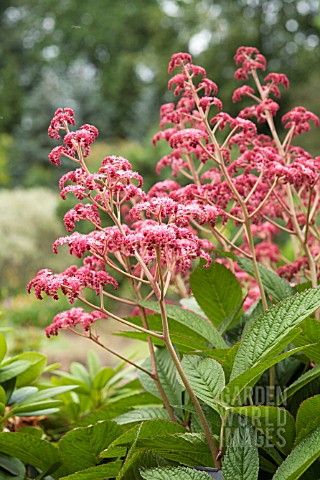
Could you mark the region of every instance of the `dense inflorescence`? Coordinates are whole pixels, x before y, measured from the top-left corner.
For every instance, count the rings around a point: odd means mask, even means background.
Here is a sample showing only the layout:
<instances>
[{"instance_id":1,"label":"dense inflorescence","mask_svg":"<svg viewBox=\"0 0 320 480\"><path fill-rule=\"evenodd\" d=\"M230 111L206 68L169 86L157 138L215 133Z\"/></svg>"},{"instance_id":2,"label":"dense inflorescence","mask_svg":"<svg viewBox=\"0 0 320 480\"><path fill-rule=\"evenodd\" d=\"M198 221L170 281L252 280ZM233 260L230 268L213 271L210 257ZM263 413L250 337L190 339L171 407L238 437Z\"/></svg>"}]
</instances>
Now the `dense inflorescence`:
<instances>
[{"instance_id":1,"label":"dense inflorescence","mask_svg":"<svg viewBox=\"0 0 320 480\"><path fill-rule=\"evenodd\" d=\"M261 81L259 73L266 70L266 60L256 48L240 47L235 56L237 67L235 79L247 82L252 79L252 86L246 83L235 90L232 98L233 102L250 101L234 119L223 108L223 104L217 96L218 87L207 75L205 69L192 63L192 57L186 53L173 54L169 67L170 78L168 87L179 100L162 105L160 112L160 131L153 137L153 145L165 140L172 151L159 161L156 172L169 167L175 180L169 179L156 183L147 194L142 189L143 179L132 167L129 161L121 157L107 156L96 173L91 173L85 160L98 134L96 127L86 124L72 132L69 127L75 126L74 113L70 108L57 109L48 131L50 138L59 139L64 134L63 145L56 146L49 155L50 162L59 165L63 156L77 163L77 168L64 175L60 182L61 198L71 194L79 201L64 217L65 229L71 234L56 241L53 246L55 253L59 245L68 244L70 253L83 261L83 267L73 266L59 274L42 269L27 287L41 299L43 293L57 299L60 292L68 297L71 304L78 298L97 310L90 315L76 308L58 315L47 331L47 335L56 335L60 328L72 328L79 324L87 335L95 319L109 316L103 301L109 294L105 287L111 285L116 289L118 285L113 275L122 275L128 279L137 298L154 296L162 300L171 284L184 297L188 291L188 280L194 259L203 258L207 267L218 250L246 257L256 265L260 262L295 284L305 279L315 286L319 275L319 231L315 222L320 202L319 185L320 156L315 158L304 149L291 143L294 137L310 129L310 123L319 125L319 118L302 107L294 108L282 117L283 133L279 134L273 121L279 109L280 88L289 88L289 81L283 73L268 73ZM254 279L241 270L230 256L218 260L229 267L247 290L245 309L264 294L259 278ZM294 261L290 262L282 254L277 239L281 231L294 237ZM92 231L86 234L72 232L82 219L92 224ZM94 290L100 301L96 306L85 299L87 288ZM258 133L259 123L268 124L270 135ZM188 181L182 185L178 182L182 176Z\"/></svg>"}]
</instances>

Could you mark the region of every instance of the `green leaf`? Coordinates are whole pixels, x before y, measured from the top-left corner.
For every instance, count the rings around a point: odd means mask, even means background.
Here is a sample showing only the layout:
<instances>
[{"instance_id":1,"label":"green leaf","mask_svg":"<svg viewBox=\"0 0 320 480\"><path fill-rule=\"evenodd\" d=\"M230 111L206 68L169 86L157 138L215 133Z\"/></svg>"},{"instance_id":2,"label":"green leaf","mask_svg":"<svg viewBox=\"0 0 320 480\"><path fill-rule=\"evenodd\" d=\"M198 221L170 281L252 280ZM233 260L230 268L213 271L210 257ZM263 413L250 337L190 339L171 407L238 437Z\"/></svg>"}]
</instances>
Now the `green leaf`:
<instances>
[{"instance_id":1,"label":"green leaf","mask_svg":"<svg viewBox=\"0 0 320 480\"><path fill-rule=\"evenodd\" d=\"M101 367L101 364L99 356L93 351L89 351L87 355L87 360L90 376L93 377L98 373Z\"/></svg>"},{"instance_id":2,"label":"green leaf","mask_svg":"<svg viewBox=\"0 0 320 480\"><path fill-rule=\"evenodd\" d=\"M6 432L4 433L0 433L0 452L19 458L23 463L31 465L42 470L45 470L52 465L56 463L63 463L60 454L57 448L47 441L41 439L25 433L13 432Z\"/></svg>"},{"instance_id":3,"label":"green leaf","mask_svg":"<svg viewBox=\"0 0 320 480\"><path fill-rule=\"evenodd\" d=\"M142 449L135 451L131 455L126 457L125 461L117 477L117 480L142 480L140 473L141 466L144 466L145 468L162 466L166 465L170 465L170 462L162 458L150 451Z\"/></svg>"},{"instance_id":4,"label":"green leaf","mask_svg":"<svg viewBox=\"0 0 320 480\"><path fill-rule=\"evenodd\" d=\"M140 470L140 474L144 480L209 480L211 477L207 473L183 467L164 467L160 468L156 468L145 470Z\"/></svg>"},{"instance_id":5,"label":"green leaf","mask_svg":"<svg viewBox=\"0 0 320 480\"><path fill-rule=\"evenodd\" d=\"M37 352L24 352L7 361L2 365L9 365L16 361L25 361L29 363L29 368L28 368L18 375L16 387L28 386L42 374L46 366L47 358L45 355Z\"/></svg>"},{"instance_id":6,"label":"green leaf","mask_svg":"<svg viewBox=\"0 0 320 480\"><path fill-rule=\"evenodd\" d=\"M12 474L7 478L12 478L11 475L14 475L14 480L24 480L26 472L24 464L19 459L9 455L4 454L0 454L0 466L10 474ZM1 480L2 480L2 477L0 473L0 476Z\"/></svg>"},{"instance_id":7,"label":"green leaf","mask_svg":"<svg viewBox=\"0 0 320 480\"><path fill-rule=\"evenodd\" d=\"M206 315L212 322L217 327L238 308L242 301L242 290L240 285L234 274L222 264L218 263L214 263L208 268L203 268L203 261L190 276L190 283L193 294L197 302Z\"/></svg>"},{"instance_id":8,"label":"green leaf","mask_svg":"<svg viewBox=\"0 0 320 480\"><path fill-rule=\"evenodd\" d=\"M257 318L255 322L252 326L246 333L242 341L235 359L233 370L230 378L232 379L249 369L268 357L278 354L289 343L288 338L296 327L309 315L315 311L320 305L320 287L307 290L300 294L297 294L272 307L263 314Z\"/></svg>"},{"instance_id":9,"label":"green leaf","mask_svg":"<svg viewBox=\"0 0 320 480\"><path fill-rule=\"evenodd\" d=\"M246 426L237 428L233 437L226 451L223 464L223 476L224 480L257 480L259 473L259 458L258 451L252 429Z\"/></svg>"},{"instance_id":10,"label":"green leaf","mask_svg":"<svg viewBox=\"0 0 320 480\"><path fill-rule=\"evenodd\" d=\"M176 377L176 368L166 348L162 348L157 350L155 355L159 380L167 396L170 405L181 405L181 397L183 389L177 382ZM150 376L140 370L138 376L144 389L160 399L161 397L154 381ZM152 372L151 358L148 358L141 366L148 371Z\"/></svg>"},{"instance_id":11,"label":"green leaf","mask_svg":"<svg viewBox=\"0 0 320 480\"><path fill-rule=\"evenodd\" d=\"M308 317L301 323L300 327L302 331L301 331L300 335L295 338L294 343L295 345L300 346L309 344L313 344L315 341L320 339L320 322L312 318ZM320 353L319 342L309 347L304 351L304 355L308 356L311 360L317 363L320 363Z\"/></svg>"},{"instance_id":12,"label":"green leaf","mask_svg":"<svg viewBox=\"0 0 320 480\"><path fill-rule=\"evenodd\" d=\"M205 338L208 343L217 348L227 348L227 347L222 337L215 327L204 318L192 312L173 305L166 304L166 309L169 320L171 318ZM161 313L160 307L158 302L148 301L140 301L139 304L144 307L149 309L157 313Z\"/></svg>"},{"instance_id":13,"label":"green leaf","mask_svg":"<svg viewBox=\"0 0 320 480\"><path fill-rule=\"evenodd\" d=\"M32 395L37 392L38 392L38 388L33 386L28 386L30 387L22 387L18 389L15 390L11 396L8 405L11 405L15 403L19 403L27 399Z\"/></svg>"},{"instance_id":14,"label":"green leaf","mask_svg":"<svg viewBox=\"0 0 320 480\"><path fill-rule=\"evenodd\" d=\"M294 443L295 435L295 427L293 418L287 410L278 407L259 405L261 406L248 406L231 408L231 411L249 419L253 427L259 431L281 451L288 455Z\"/></svg>"},{"instance_id":15,"label":"green leaf","mask_svg":"<svg viewBox=\"0 0 320 480\"><path fill-rule=\"evenodd\" d=\"M276 402L279 405L285 403L287 399L291 397L293 394L320 375L320 365L317 366L309 370L303 374L294 382L287 388L282 392L280 394Z\"/></svg>"},{"instance_id":16,"label":"green leaf","mask_svg":"<svg viewBox=\"0 0 320 480\"><path fill-rule=\"evenodd\" d=\"M7 346L6 341L4 335L0 333L0 362L2 362L6 354L7 350Z\"/></svg>"},{"instance_id":17,"label":"green leaf","mask_svg":"<svg viewBox=\"0 0 320 480\"><path fill-rule=\"evenodd\" d=\"M135 441L137 441L137 433L140 439L149 439L154 437L155 435L164 437L176 433L181 433L185 432L185 428L180 425L164 419L158 419L154 420L146 421L128 430L112 442L106 450L100 454L102 458L115 458L126 454L128 447Z\"/></svg>"},{"instance_id":18,"label":"green leaf","mask_svg":"<svg viewBox=\"0 0 320 480\"><path fill-rule=\"evenodd\" d=\"M311 397L302 402L296 416L296 439L295 443L297 444L313 430L320 427L320 394L315 396Z\"/></svg>"},{"instance_id":19,"label":"green leaf","mask_svg":"<svg viewBox=\"0 0 320 480\"><path fill-rule=\"evenodd\" d=\"M26 403L22 405L18 405L12 408L11 413L13 415L26 416L35 415L36 410L37 411L51 409L51 408L60 406L63 402L59 400L48 400L44 401L31 403Z\"/></svg>"},{"instance_id":20,"label":"green leaf","mask_svg":"<svg viewBox=\"0 0 320 480\"><path fill-rule=\"evenodd\" d=\"M115 462L111 462L107 464L97 466L82 470L70 475L62 477L60 480L99 480L112 479L117 476L122 464L122 461L117 461Z\"/></svg>"},{"instance_id":21,"label":"green leaf","mask_svg":"<svg viewBox=\"0 0 320 480\"><path fill-rule=\"evenodd\" d=\"M298 480L301 476L320 455L320 426L316 429L309 433L292 451L277 470L272 480Z\"/></svg>"},{"instance_id":22,"label":"green leaf","mask_svg":"<svg viewBox=\"0 0 320 480\"><path fill-rule=\"evenodd\" d=\"M111 444L115 439L121 435L123 431L122 427L111 421L105 421L86 427L81 427L70 431L58 442L59 449L68 473L72 473L92 467L99 463L99 454Z\"/></svg>"},{"instance_id":23,"label":"green leaf","mask_svg":"<svg viewBox=\"0 0 320 480\"><path fill-rule=\"evenodd\" d=\"M269 269L262 265L258 263L258 267L262 282L264 288L267 294L271 296L274 301L279 302L293 295L295 291L290 285L290 283ZM243 270L253 277L255 277L254 269L252 263L249 259L242 257L237 257L237 262L241 269Z\"/></svg>"},{"instance_id":24,"label":"green leaf","mask_svg":"<svg viewBox=\"0 0 320 480\"><path fill-rule=\"evenodd\" d=\"M35 402L39 402L47 399L51 399L51 398L69 391L73 390L77 388L77 385L67 385L69 386L64 386L52 387L46 388L35 393L28 397L27 399L20 403L21 406L27 403L27 404Z\"/></svg>"},{"instance_id":25,"label":"green leaf","mask_svg":"<svg viewBox=\"0 0 320 480\"><path fill-rule=\"evenodd\" d=\"M237 376L233 380L228 383L221 393L220 399L227 404L234 405L239 397L242 396L241 402L243 403L249 394L252 387L258 381L262 374L272 366L292 355L299 352L305 348L303 347L297 347L299 348L292 349L274 357L259 363L255 366Z\"/></svg>"},{"instance_id":26,"label":"green leaf","mask_svg":"<svg viewBox=\"0 0 320 480\"><path fill-rule=\"evenodd\" d=\"M104 388L108 382L115 374L114 370L112 368L108 367L102 367L97 373L94 377L93 379L92 386L94 389L100 390Z\"/></svg>"},{"instance_id":27,"label":"green leaf","mask_svg":"<svg viewBox=\"0 0 320 480\"><path fill-rule=\"evenodd\" d=\"M192 355L184 355L182 362L182 367L195 394L198 397L207 404L214 408L217 406L214 400L221 392L225 385L225 378L222 366L216 361L210 358L203 358ZM181 379L178 378L179 382L182 383Z\"/></svg>"},{"instance_id":28,"label":"green leaf","mask_svg":"<svg viewBox=\"0 0 320 480\"><path fill-rule=\"evenodd\" d=\"M91 389L91 381L89 373L87 370L81 363L77 362L72 362L70 369L71 374L81 381L88 385Z\"/></svg>"},{"instance_id":29,"label":"green leaf","mask_svg":"<svg viewBox=\"0 0 320 480\"><path fill-rule=\"evenodd\" d=\"M16 377L26 370L30 367L30 362L29 362L22 360L17 360L8 365L2 366L0 368L0 383L2 384L7 381Z\"/></svg>"},{"instance_id":30,"label":"green leaf","mask_svg":"<svg viewBox=\"0 0 320 480\"><path fill-rule=\"evenodd\" d=\"M164 458L172 461L179 462L185 465L194 466L198 465L209 466L213 465L212 455L207 442L203 434L186 432L187 433L177 433L168 435L160 436L155 433L153 437L145 439L138 438L135 447L137 449L148 449Z\"/></svg>"},{"instance_id":31,"label":"green leaf","mask_svg":"<svg viewBox=\"0 0 320 480\"><path fill-rule=\"evenodd\" d=\"M126 412L125 413L114 418L114 422L115 420L119 425L131 423L144 421L154 419L158 419L163 418L169 420L170 418L167 410L162 407L154 406L147 406L149 407L141 408L137 409Z\"/></svg>"}]
</instances>

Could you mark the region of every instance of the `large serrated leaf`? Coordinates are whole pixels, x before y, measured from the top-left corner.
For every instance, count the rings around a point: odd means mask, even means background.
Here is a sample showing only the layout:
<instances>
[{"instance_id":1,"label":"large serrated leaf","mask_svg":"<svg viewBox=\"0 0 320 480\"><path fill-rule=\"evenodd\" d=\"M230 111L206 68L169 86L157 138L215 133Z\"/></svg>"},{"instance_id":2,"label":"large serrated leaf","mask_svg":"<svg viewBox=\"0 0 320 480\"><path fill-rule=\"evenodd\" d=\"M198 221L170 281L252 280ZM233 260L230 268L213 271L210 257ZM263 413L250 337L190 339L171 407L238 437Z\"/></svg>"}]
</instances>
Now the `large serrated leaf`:
<instances>
[{"instance_id":1,"label":"large serrated leaf","mask_svg":"<svg viewBox=\"0 0 320 480\"><path fill-rule=\"evenodd\" d=\"M296 392L307 384L312 381L320 375L320 365L319 365L301 375L300 377L287 388L282 392L280 394L276 402L278 405L283 404Z\"/></svg>"},{"instance_id":2,"label":"large serrated leaf","mask_svg":"<svg viewBox=\"0 0 320 480\"><path fill-rule=\"evenodd\" d=\"M289 336L293 331L305 318L316 310L320 305L320 287L307 290L300 294L297 294L272 307L263 314L257 318L253 325L246 333L243 339L235 359L234 366L230 378L232 379L251 368L264 359L280 353L289 342L287 342Z\"/></svg>"},{"instance_id":3,"label":"large serrated leaf","mask_svg":"<svg viewBox=\"0 0 320 480\"><path fill-rule=\"evenodd\" d=\"M197 350L202 350L208 348L208 340L203 333L201 334L190 328L186 325L177 321L170 317L170 333L171 339L174 345L178 346L181 353ZM149 329L156 332L162 332L162 324L161 317L158 313L153 315L147 315L147 320ZM125 331L123 332L117 333L117 335L140 340L147 341L148 335L142 332ZM131 317L127 319L135 325L144 326L140 317ZM153 341L154 345L164 347L164 342L160 339L154 338Z\"/></svg>"},{"instance_id":4,"label":"large serrated leaf","mask_svg":"<svg viewBox=\"0 0 320 480\"><path fill-rule=\"evenodd\" d=\"M189 469L184 467L164 467L162 468L157 468L145 470L140 470L140 474L144 480L209 480L211 477L207 473Z\"/></svg>"},{"instance_id":5,"label":"large serrated leaf","mask_svg":"<svg viewBox=\"0 0 320 480\"><path fill-rule=\"evenodd\" d=\"M216 407L214 400L221 392L225 385L225 378L223 368L216 360L209 358L203 358L193 355L184 355L182 362L182 366L185 374L196 396L198 397L207 404L214 408ZM178 379L181 384L182 380L179 378Z\"/></svg>"},{"instance_id":6,"label":"large serrated leaf","mask_svg":"<svg viewBox=\"0 0 320 480\"><path fill-rule=\"evenodd\" d=\"M154 419L158 419L163 418L169 420L170 418L168 412L163 407L157 406L148 406L148 407L132 410L116 417L114 419L119 425L126 424Z\"/></svg>"},{"instance_id":7,"label":"large serrated leaf","mask_svg":"<svg viewBox=\"0 0 320 480\"><path fill-rule=\"evenodd\" d=\"M154 436L148 439L144 439L138 438L135 447L138 449L147 449L159 455L164 458L172 461L179 462L185 465L193 466L194 465L213 466L212 452L211 453L207 442L203 434L186 432L187 433L179 433L163 436Z\"/></svg>"},{"instance_id":8,"label":"large serrated leaf","mask_svg":"<svg viewBox=\"0 0 320 480\"><path fill-rule=\"evenodd\" d=\"M101 480L112 479L117 476L122 464L122 461L117 461L115 462L111 462L104 465L100 465L83 470L67 476L62 477L60 480Z\"/></svg>"},{"instance_id":9,"label":"large serrated leaf","mask_svg":"<svg viewBox=\"0 0 320 480\"><path fill-rule=\"evenodd\" d=\"M300 335L295 338L294 343L296 346L300 346L309 344L313 344L316 341L320 341L320 322L314 319L310 318L306 318L300 325L301 331ZM320 347L319 343L310 346L304 351L304 355L308 356L311 360L319 364L320 362Z\"/></svg>"},{"instance_id":10,"label":"large serrated leaf","mask_svg":"<svg viewBox=\"0 0 320 480\"><path fill-rule=\"evenodd\" d=\"M320 395L316 395L309 398L302 402L296 416L296 438L295 443L297 444L306 436L313 430L320 427Z\"/></svg>"},{"instance_id":11,"label":"large serrated leaf","mask_svg":"<svg viewBox=\"0 0 320 480\"><path fill-rule=\"evenodd\" d=\"M295 427L293 418L289 412L282 408L261 405L259 406L248 406L231 408L231 411L249 419L253 427L260 432L274 445L281 451L288 455L294 443L295 433Z\"/></svg>"},{"instance_id":12,"label":"large serrated leaf","mask_svg":"<svg viewBox=\"0 0 320 480\"><path fill-rule=\"evenodd\" d=\"M145 421L127 431L112 442L106 450L101 453L101 458L114 458L126 454L128 447L130 447L133 442L137 441L137 433L140 439L149 439L157 435L160 436L165 436L176 433L181 433L185 432L185 427L164 419L157 419L155 420Z\"/></svg>"},{"instance_id":13,"label":"large serrated leaf","mask_svg":"<svg viewBox=\"0 0 320 480\"><path fill-rule=\"evenodd\" d=\"M155 355L157 368L158 377L161 384L171 405L181 405L181 397L183 389L176 381L176 368L171 358L169 352L164 348L162 348L157 350ZM148 392L161 399L161 397L154 381L150 376L140 370L138 375L142 385ZM152 367L151 360L149 357L142 365L145 370L152 372Z\"/></svg>"},{"instance_id":14,"label":"large serrated leaf","mask_svg":"<svg viewBox=\"0 0 320 480\"><path fill-rule=\"evenodd\" d=\"M99 463L99 454L113 442L117 438L121 435L123 431L122 427L111 421L103 421L91 426L78 428L70 431L58 442L59 449L68 473L72 473L92 467Z\"/></svg>"},{"instance_id":15,"label":"large serrated leaf","mask_svg":"<svg viewBox=\"0 0 320 480\"><path fill-rule=\"evenodd\" d=\"M320 427L308 434L292 451L277 470L272 480L298 480L301 476L320 455Z\"/></svg>"},{"instance_id":16,"label":"large serrated leaf","mask_svg":"<svg viewBox=\"0 0 320 480\"><path fill-rule=\"evenodd\" d=\"M33 436L26 433L14 432L6 432L0 434L0 452L17 457L26 464L29 464L42 470L46 470L51 466L55 464L62 464L62 459L58 450L58 449L48 442L39 438ZM51 475L56 478L55 474Z\"/></svg>"},{"instance_id":17,"label":"large serrated leaf","mask_svg":"<svg viewBox=\"0 0 320 480\"><path fill-rule=\"evenodd\" d=\"M124 463L116 479L117 480L143 480L140 471L141 467L149 468L163 466L167 465L171 465L171 462L166 460L162 458L150 451L143 449L139 449L141 450L134 451L131 456L126 458Z\"/></svg>"},{"instance_id":18,"label":"large serrated leaf","mask_svg":"<svg viewBox=\"0 0 320 480\"><path fill-rule=\"evenodd\" d=\"M306 347L297 347L299 348L292 349L274 357L259 363L255 366L244 372L236 377L228 383L221 393L220 398L222 401L230 405L236 404L238 398L240 397L242 402L247 398L253 385L258 381L262 374L272 366L294 354L301 351Z\"/></svg>"},{"instance_id":19,"label":"large serrated leaf","mask_svg":"<svg viewBox=\"0 0 320 480\"><path fill-rule=\"evenodd\" d=\"M247 426L243 426L237 428L231 442L228 447L224 457L223 468L223 476L224 480L257 480L259 472L259 458L258 451L252 429Z\"/></svg>"},{"instance_id":20,"label":"large serrated leaf","mask_svg":"<svg viewBox=\"0 0 320 480\"><path fill-rule=\"evenodd\" d=\"M206 319L192 312L176 306L166 304L166 311L169 318L171 318L192 330L206 339L208 343L217 348L227 348L227 347L222 337L215 327ZM161 313L160 306L158 302L148 301L139 301L140 305L153 311L157 313Z\"/></svg>"},{"instance_id":21,"label":"large serrated leaf","mask_svg":"<svg viewBox=\"0 0 320 480\"><path fill-rule=\"evenodd\" d=\"M283 300L291 296L295 293L295 290L291 287L289 282L282 278L272 271L264 266L258 263L258 268L263 286L267 294L271 296L273 300L278 302ZM241 269L242 269L252 276L255 277L252 261L243 257L237 257L237 262Z\"/></svg>"},{"instance_id":22,"label":"large serrated leaf","mask_svg":"<svg viewBox=\"0 0 320 480\"><path fill-rule=\"evenodd\" d=\"M222 322L234 312L242 301L242 292L240 284L233 273L223 265L219 263L214 263L208 268L204 268L202 261L197 269L191 274L190 283L193 294L198 304L214 325L218 327Z\"/></svg>"}]
</instances>

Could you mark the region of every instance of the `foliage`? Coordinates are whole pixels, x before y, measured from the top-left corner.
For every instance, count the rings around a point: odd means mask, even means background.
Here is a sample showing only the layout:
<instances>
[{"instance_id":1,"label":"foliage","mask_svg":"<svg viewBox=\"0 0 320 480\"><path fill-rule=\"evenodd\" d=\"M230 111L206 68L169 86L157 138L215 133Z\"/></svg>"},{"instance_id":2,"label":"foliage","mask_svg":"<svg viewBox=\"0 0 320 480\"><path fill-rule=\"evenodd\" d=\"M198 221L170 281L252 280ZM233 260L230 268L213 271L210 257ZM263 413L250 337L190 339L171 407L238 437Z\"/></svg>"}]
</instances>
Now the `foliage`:
<instances>
[{"instance_id":1,"label":"foliage","mask_svg":"<svg viewBox=\"0 0 320 480\"><path fill-rule=\"evenodd\" d=\"M187 53L174 54L169 64L169 87L179 99L161 107L161 130L154 136L153 143L163 140L172 148L158 163L157 170L170 166L173 178L184 177L184 181L166 180L153 185L147 194L142 189L142 178L123 156L106 156L97 172L91 172L86 159L98 134L96 126L86 124L74 131L74 112L71 108L57 109L48 129L49 137L59 140L63 131L63 144L54 147L49 156L50 162L58 166L65 157L78 167L63 175L59 185L63 200L71 193L79 202L63 215L68 236L60 237L53 245L55 253L61 245L68 245L70 254L82 261L57 274L48 269L41 270L29 283L28 290L41 300L44 294L57 300L64 295L73 307L57 314L46 330L47 337L58 335L62 329L84 337L137 369L140 381L147 394L142 393L138 379L122 385L116 372L100 365L95 356L88 359L88 369L74 362L70 374L59 373L60 379L54 381L60 389L74 382L79 386L78 392L64 393L65 412L70 421L86 425L69 431L55 445L20 433L0 435L0 452L10 454L39 470L40 478L50 473L53 478L85 479L92 475L96 478L136 479L164 477L175 468L175 478L183 478L181 467L190 467L190 478L206 478L191 469L196 466L215 467L227 479L297 479L316 470L320 453L319 424L311 412L319 407L315 391L320 373L315 361L319 354L319 343L308 335L308 325L317 334L320 316L318 204L319 158L293 144L293 139L310 129L310 122L320 126L319 117L302 107L296 107L283 115L281 122L286 132L279 130L275 118L279 107L280 87L289 88L285 74L270 73L262 79L260 73L266 69L266 58L254 47L240 47L235 55L237 80L252 81L253 87L245 83L232 94L235 102L247 97L252 102L234 117L223 111L223 104L217 95L217 86ZM147 342L150 358L141 364L123 356L100 338L97 322L109 320L131 328L123 334ZM279 232L290 242L295 256L292 261L285 258L276 239ZM127 280L128 289L117 293L119 276ZM84 219L91 227L90 231L79 231L75 226ZM257 130L261 123L270 130L268 135ZM131 317L124 316L120 307L133 312ZM116 386L114 396L108 397L113 381ZM21 451L21 444L29 445L28 451ZM190 309L178 305L179 299Z\"/></svg>"}]
</instances>

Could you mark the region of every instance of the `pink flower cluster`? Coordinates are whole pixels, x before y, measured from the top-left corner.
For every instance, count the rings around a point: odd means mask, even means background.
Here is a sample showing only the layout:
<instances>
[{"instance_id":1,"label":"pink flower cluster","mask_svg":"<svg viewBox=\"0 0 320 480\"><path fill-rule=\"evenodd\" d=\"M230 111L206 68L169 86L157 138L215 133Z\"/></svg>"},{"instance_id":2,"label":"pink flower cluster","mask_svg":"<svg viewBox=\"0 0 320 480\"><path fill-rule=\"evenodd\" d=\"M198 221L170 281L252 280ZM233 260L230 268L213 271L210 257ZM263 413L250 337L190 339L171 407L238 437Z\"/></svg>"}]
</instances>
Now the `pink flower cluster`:
<instances>
[{"instance_id":1,"label":"pink flower cluster","mask_svg":"<svg viewBox=\"0 0 320 480\"><path fill-rule=\"evenodd\" d=\"M253 85L244 84L235 90L232 99L234 103L244 100L251 102L234 118L224 111L221 100L217 97L218 87L207 75L204 68L193 64L190 53L178 53L173 55L169 65L169 74L175 72L167 86L179 100L162 105L160 112L160 130L153 138L154 146L160 141L167 142L171 150L157 165L158 174L164 167L171 167L173 177L185 176L184 186L172 179L158 182L146 194L142 189L143 180L124 157L106 156L96 173L91 173L85 162L99 131L87 123L74 132L68 128L76 125L72 109L57 109L48 131L51 138L60 139L60 132L64 131L63 145L56 146L49 155L50 161L58 166L63 155L75 161L79 167L62 176L60 182L61 198L71 193L79 202L65 214L64 221L67 232L73 232L78 221L88 221L93 230L84 235L76 231L55 241L53 248L56 254L59 245L68 245L70 254L82 259L83 267L72 266L58 275L49 270L41 270L28 285L28 291L33 290L39 299L43 293L57 300L60 291L71 302L85 298L85 289L92 289L100 299L99 307L90 314L77 307L57 315L46 335L56 335L60 329L76 327L79 323L85 332L90 332L91 324L103 315L104 296L109 295L106 286L119 287L109 270L130 278L131 285L140 299L142 288L149 288L148 299L153 293L159 299L172 284L181 286L182 278L188 291L188 277L195 259L202 258L210 265L215 249L229 251L264 264L292 282L300 281L303 276L314 283L320 271L311 258L319 259L319 233L315 223L320 201L318 193L320 157L315 158L303 148L291 145L293 137L310 129L310 122L319 127L319 118L302 107L296 107L282 117L284 134L278 135L274 121L280 105L273 99L282 97L279 87L289 88L289 81L283 73L269 73L261 81L258 74L266 69L266 60L255 47L240 47L235 56L237 67L235 79L247 81L253 78ZM229 259L221 260L233 271L248 292L245 309L261 296L261 287ZM277 240L280 230L295 237L297 259L291 264L283 259ZM262 122L269 126L270 134L259 133L257 124Z\"/></svg>"}]
</instances>

